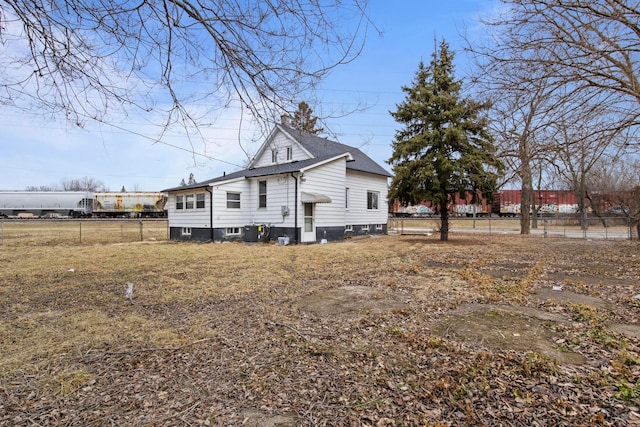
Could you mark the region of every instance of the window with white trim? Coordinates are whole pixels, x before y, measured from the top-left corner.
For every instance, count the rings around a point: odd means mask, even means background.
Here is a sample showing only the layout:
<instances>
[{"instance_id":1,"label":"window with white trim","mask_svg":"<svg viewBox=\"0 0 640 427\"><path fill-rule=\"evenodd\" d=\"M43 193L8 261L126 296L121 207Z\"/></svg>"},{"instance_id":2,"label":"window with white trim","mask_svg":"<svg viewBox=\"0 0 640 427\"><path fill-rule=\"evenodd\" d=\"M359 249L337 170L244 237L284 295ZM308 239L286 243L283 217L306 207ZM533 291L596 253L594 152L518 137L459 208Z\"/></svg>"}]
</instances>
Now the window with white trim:
<instances>
[{"instance_id":1,"label":"window with white trim","mask_svg":"<svg viewBox=\"0 0 640 427\"><path fill-rule=\"evenodd\" d=\"M367 191L367 209L370 210L377 210L378 208L379 192L373 191Z\"/></svg>"},{"instance_id":2,"label":"window with white trim","mask_svg":"<svg viewBox=\"0 0 640 427\"><path fill-rule=\"evenodd\" d=\"M381 230L383 229L383 225L381 224L376 224L375 229L377 230Z\"/></svg>"},{"instance_id":3,"label":"window with white trim","mask_svg":"<svg viewBox=\"0 0 640 427\"><path fill-rule=\"evenodd\" d=\"M227 195L227 208L230 209L240 209L241 206L240 199L241 194L236 192L227 192L226 197Z\"/></svg>"},{"instance_id":4,"label":"window with white trim","mask_svg":"<svg viewBox=\"0 0 640 427\"><path fill-rule=\"evenodd\" d=\"M197 193L196 196L196 209L204 209L205 207L205 193Z\"/></svg>"},{"instance_id":5,"label":"window with white trim","mask_svg":"<svg viewBox=\"0 0 640 427\"><path fill-rule=\"evenodd\" d=\"M241 234L240 227L227 227L226 230L226 234L229 235L239 235Z\"/></svg>"},{"instance_id":6,"label":"window with white trim","mask_svg":"<svg viewBox=\"0 0 640 427\"><path fill-rule=\"evenodd\" d=\"M286 159L289 161L293 159L293 150L291 146L287 147L286 148Z\"/></svg>"},{"instance_id":7,"label":"window with white trim","mask_svg":"<svg viewBox=\"0 0 640 427\"><path fill-rule=\"evenodd\" d=\"M272 163L277 163L277 156L278 154L277 149L273 149L271 150L272 156Z\"/></svg>"},{"instance_id":8,"label":"window with white trim","mask_svg":"<svg viewBox=\"0 0 640 427\"><path fill-rule=\"evenodd\" d=\"M185 209L194 209L194 195L192 194L189 194L185 195Z\"/></svg>"},{"instance_id":9,"label":"window with white trim","mask_svg":"<svg viewBox=\"0 0 640 427\"><path fill-rule=\"evenodd\" d=\"M260 181L259 182L259 202L258 207L261 208L266 208L267 206L267 182L266 180L262 180Z\"/></svg>"},{"instance_id":10,"label":"window with white trim","mask_svg":"<svg viewBox=\"0 0 640 427\"><path fill-rule=\"evenodd\" d=\"M361 231L369 231L369 225L363 225L361 229L363 230Z\"/></svg>"},{"instance_id":11,"label":"window with white trim","mask_svg":"<svg viewBox=\"0 0 640 427\"><path fill-rule=\"evenodd\" d=\"M346 187L345 190L345 209L348 210L349 208L349 187Z\"/></svg>"},{"instance_id":12,"label":"window with white trim","mask_svg":"<svg viewBox=\"0 0 640 427\"><path fill-rule=\"evenodd\" d=\"M192 230L191 227L182 227L181 231L181 235L184 236L190 236L192 234Z\"/></svg>"},{"instance_id":13,"label":"window with white trim","mask_svg":"<svg viewBox=\"0 0 640 427\"><path fill-rule=\"evenodd\" d=\"M176 198L176 210L183 210L184 208L184 196L182 195L177 195Z\"/></svg>"},{"instance_id":14,"label":"window with white trim","mask_svg":"<svg viewBox=\"0 0 640 427\"><path fill-rule=\"evenodd\" d=\"M345 227L345 231L350 232L354 231L353 230L353 226L351 225L346 225Z\"/></svg>"}]
</instances>

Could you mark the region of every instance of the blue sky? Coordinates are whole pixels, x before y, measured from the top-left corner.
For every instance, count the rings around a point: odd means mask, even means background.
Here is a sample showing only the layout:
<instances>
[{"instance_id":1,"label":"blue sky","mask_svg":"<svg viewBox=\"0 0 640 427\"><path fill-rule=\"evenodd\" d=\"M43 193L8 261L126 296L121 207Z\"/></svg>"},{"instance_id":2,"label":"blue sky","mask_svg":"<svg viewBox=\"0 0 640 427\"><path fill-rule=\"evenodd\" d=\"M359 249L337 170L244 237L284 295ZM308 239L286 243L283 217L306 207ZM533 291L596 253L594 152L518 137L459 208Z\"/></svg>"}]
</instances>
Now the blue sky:
<instances>
[{"instance_id":1,"label":"blue sky","mask_svg":"<svg viewBox=\"0 0 640 427\"><path fill-rule=\"evenodd\" d=\"M239 110L233 109L221 112L213 127L202 130L210 143L193 140L193 153L183 134L169 133L159 144L144 135L151 135L142 117L135 117L119 120L115 126L90 122L82 130L63 120L48 120L3 106L0 121L0 150L4 170L0 177L0 190L22 190L29 186L54 185L66 179L88 176L103 182L109 189L117 191L123 186L128 190L155 191L175 186L192 172L196 180L201 181L240 169L246 158L238 144ZM345 117L331 119L325 124L342 143L358 147L390 172L390 166L384 162L391 156L391 143L398 125L389 114L405 97L400 87L411 83L420 61L429 62L436 40L444 38L456 53L456 68L459 77L463 77L468 70L461 33L482 36L476 21L479 15L487 16L495 2L491 0L401 0L394 2L383 0L370 0L371 17L377 27L384 33L380 36L371 31L361 56L351 63L334 70L320 86L317 95L320 103L311 106L318 115L330 114L335 111L367 106L367 110L355 112ZM255 132L246 132L241 138L243 149L253 153L259 148L260 141L252 142Z\"/></svg>"}]
</instances>

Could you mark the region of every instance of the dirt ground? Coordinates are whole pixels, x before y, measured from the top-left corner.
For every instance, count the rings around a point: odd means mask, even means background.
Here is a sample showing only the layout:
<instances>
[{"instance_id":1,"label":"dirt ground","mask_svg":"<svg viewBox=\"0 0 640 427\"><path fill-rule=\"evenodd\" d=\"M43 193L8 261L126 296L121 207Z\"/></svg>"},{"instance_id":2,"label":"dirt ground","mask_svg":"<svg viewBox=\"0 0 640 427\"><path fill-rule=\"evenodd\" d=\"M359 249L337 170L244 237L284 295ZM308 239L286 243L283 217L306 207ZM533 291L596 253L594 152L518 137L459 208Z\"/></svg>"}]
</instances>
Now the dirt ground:
<instances>
[{"instance_id":1,"label":"dirt ground","mask_svg":"<svg viewBox=\"0 0 640 427\"><path fill-rule=\"evenodd\" d=\"M36 353L22 363L3 365L0 392L0 425L239 425L256 426L543 425L640 425L640 245L636 242L547 239L529 237L469 236L461 234L444 244L435 237L391 236L357 239L335 244L287 247L264 245L219 244L201 245L150 244L145 260L137 262L137 276L146 278L150 290L139 290L131 304L116 303L103 294L116 283L87 274L100 294L76 301L73 313L97 309L107 323L138 322L143 335L128 337L124 326L118 337L74 342L63 351ZM64 298L66 275L41 272L28 278L0 272L2 304L0 341L16 351L29 344L29 337L10 343L23 328L49 328L53 343L72 333L68 298ZM161 263L165 248L191 251L178 272L163 272ZM16 286L33 290L38 282L57 282L57 288L41 295L16 296ZM247 264L226 265L240 254L270 264L257 275ZM207 260L212 260L210 274L189 275ZM160 330L180 337L173 341L153 340ZM246 274L252 284L248 289L239 285ZM187 283L199 284L187 295ZM111 272L127 278L125 269ZM143 320L158 323L149 330ZM176 298L166 296L176 286ZM154 295L151 283L163 292Z\"/></svg>"}]
</instances>

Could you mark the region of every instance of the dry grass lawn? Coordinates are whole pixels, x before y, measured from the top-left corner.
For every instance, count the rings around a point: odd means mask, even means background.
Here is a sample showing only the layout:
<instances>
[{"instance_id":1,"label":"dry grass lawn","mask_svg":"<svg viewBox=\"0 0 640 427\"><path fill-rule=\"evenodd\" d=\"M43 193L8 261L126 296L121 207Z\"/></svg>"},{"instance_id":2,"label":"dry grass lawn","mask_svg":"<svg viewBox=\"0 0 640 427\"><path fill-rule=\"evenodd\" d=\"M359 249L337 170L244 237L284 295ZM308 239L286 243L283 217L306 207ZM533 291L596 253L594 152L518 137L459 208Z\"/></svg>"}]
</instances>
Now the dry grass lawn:
<instances>
[{"instance_id":1,"label":"dry grass lawn","mask_svg":"<svg viewBox=\"0 0 640 427\"><path fill-rule=\"evenodd\" d=\"M640 247L637 241L593 241L513 236L476 236L453 233L450 243L440 243L436 237L386 236L322 245L279 246L272 244L190 244L161 241L121 243L56 242L0 246L0 426L63 425L282 425L286 426L355 425L638 425L640 421L640 299ZM133 298L125 298L126 283L134 283Z\"/></svg>"}]
</instances>

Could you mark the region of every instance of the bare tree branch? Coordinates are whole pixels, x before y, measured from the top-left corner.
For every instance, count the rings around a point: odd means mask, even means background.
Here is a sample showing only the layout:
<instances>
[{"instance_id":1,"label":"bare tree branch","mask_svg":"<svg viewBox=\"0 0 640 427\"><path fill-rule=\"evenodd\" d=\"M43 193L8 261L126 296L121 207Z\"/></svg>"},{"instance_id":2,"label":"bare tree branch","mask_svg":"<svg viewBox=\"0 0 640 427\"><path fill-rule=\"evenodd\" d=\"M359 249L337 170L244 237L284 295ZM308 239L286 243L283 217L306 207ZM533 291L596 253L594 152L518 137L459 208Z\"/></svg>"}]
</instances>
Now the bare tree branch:
<instances>
[{"instance_id":1,"label":"bare tree branch","mask_svg":"<svg viewBox=\"0 0 640 427\"><path fill-rule=\"evenodd\" d=\"M79 125L88 120L109 120L108 112L124 108L128 111L163 112L165 128L175 124L196 126L210 121L210 114L236 100L263 124L274 119L305 91L311 89L332 69L353 60L360 53L370 24L367 14L367 0L354 0L335 2L316 0L4 0L0 5L0 103L30 110L37 109L53 114L62 113ZM203 104L207 106L204 111L192 107Z\"/></svg>"}]
</instances>

